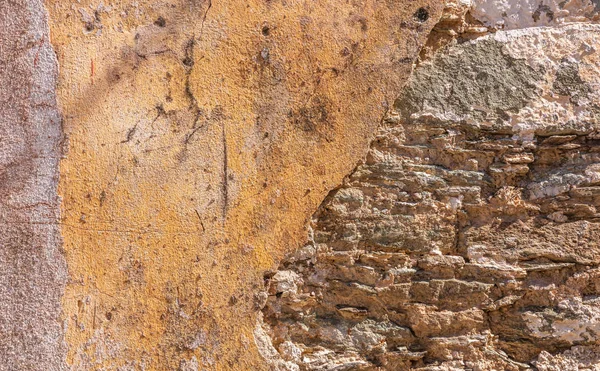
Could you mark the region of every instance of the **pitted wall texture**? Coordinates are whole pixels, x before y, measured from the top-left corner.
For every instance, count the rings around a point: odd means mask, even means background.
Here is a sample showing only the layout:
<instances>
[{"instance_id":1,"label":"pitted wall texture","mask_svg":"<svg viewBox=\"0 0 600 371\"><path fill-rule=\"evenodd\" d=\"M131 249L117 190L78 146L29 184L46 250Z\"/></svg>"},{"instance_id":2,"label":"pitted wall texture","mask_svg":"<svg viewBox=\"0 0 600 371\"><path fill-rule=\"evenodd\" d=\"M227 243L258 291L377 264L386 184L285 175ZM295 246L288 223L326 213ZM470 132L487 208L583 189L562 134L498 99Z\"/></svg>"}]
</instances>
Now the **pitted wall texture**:
<instances>
[{"instance_id":1,"label":"pitted wall texture","mask_svg":"<svg viewBox=\"0 0 600 371\"><path fill-rule=\"evenodd\" d=\"M61 152L61 120L56 103L57 60L50 43L47 15L41 1L22 0L10 1L2 0L0 4L0 370L66 370L64 334L60 305L67 277L65 261L60 248L58 181L58 165Z\"/></svg>"},{"instance_id":2,"label":"pitted wall texture","mask_svg":"<svg viewBox=\"0 0 600 371\"><path fill-rule=\"evenodd\" d=\"M366 152L370 137L406 81L421 47L441 13L443 4L432 0L403 1L215 0L74 1L46 0L51 17L52 40L61 65L58 94L63 114L68 153L61 163L62 231L70 281L62 301L68 348L67 362L73 369L146 370L209 369L268 370L254 343L253 332L259 310L255 295L262 291L263 271L274 268L284 254L304 244L306 222L321 201Z\"/></svg>"}]
</instances>

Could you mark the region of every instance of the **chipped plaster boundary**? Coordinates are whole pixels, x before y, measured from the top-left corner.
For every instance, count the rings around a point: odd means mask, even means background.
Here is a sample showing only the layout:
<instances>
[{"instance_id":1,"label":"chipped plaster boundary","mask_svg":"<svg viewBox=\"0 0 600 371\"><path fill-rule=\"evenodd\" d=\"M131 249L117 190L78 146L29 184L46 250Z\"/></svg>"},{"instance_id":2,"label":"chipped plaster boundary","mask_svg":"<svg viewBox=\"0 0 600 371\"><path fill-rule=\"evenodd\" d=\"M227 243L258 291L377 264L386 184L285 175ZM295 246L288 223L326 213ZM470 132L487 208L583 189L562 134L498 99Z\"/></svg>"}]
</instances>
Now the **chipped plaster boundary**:
<instances>
[{"instance_id":1,"label":"chipped plaster boundary","mask_svg":"<svg viewBox=\"0 0 600 371\"><path fill-rule=\"evenodd\" d=\"M561 96L583 96L591 107L594 100L578 92L592 91L577 74L577 78L569 77L569 84L557 84L566 67L570 71L570 61L582 61L584 57L593 53L590 45L594 33L600 29L597 25L579 24L557 26L552 28L531 28L498 32L448 50L420 68L412 77L396 107L402 121L417 126L425 122L452 122L465 127L479 125L487 120L494 121L495 108L503 112L513 112L514 116L507 122L517 124L508 127L515 136L529 142L521 122L527 122L528 116L517 116L533 107L539 107L540 112L545 112L550 105L539 104L532 98L547 95L535 92L542 87L558 90ZM534 336L547 339L553 336L558 340L576 342L588 340L585 335L594 324L593 313L582 315L579 320L557 320L552 327L553 332L540 330L549 328L550 321L538 313L526 312L523 317ZM494 71L486 62L486 58L495 63L498 77L493 78L495 95L489 94L484 104L469 100L469 93L460 89L469 79L468 71L473 71L472 66L478 66L479 71ZM580 116L573 116L562 122L562 131L552 125L558 118L535 117L536 126L529 128L531 136L535 133L547 137L554 133L563 134L578 131L570 122L586 122L585 109L576 102L570 101L578 107L575 111ZM302 276L289 279L282 276L283 280L277 280L277 292L285 292L297 282L302 282ZM452 86L452 91L464 100L452 102L443 92L436 91L436 87ZM486 117L477 117L478 113L468 112L467 106L485 108L488 113ZM538 44L539 40L551 40L543 50L531 51L529 46ZM486 81L467 82L472 87L478 87L479 83L485 84L471 91L483 91ZM578 300L560 302L562 306L571 305L574 309L582 301ZM513 361L504 355L501 359L517 367L530 367ZM504 87L519 87L520 97ZM590 31L591 35L581 40L575 35ZM324 203L324 213L336 208ZM304 308L302 301L292 302L299 308ZM543 349L541 356L555 357ZM379 162L385 158L385 152L381 152ZM295 272L291 271L281 271L277 274ZM478 94L470 98L480 99ZM284 352L291 347L286 345ZM285 269L293 269L285 265Z\"/></svg>"},{"instance_id":2,"label":"chipped plaster boundary","mask_svg":"<svg viewBox=\"0 0 600 371\"><path fill-rule=\"evenodd\" d=\"M41 0L2 0L0 9L0 110L0 211L0 370L44 370L53 371L66 370L66 348L61 320L61 301L66 281L66 263L62 253L59 220L60 201L57 192L61 139L62 135L61 120L56 99L56 84L58 73L58 62L50 43L48 16Z\"/></svg>"},{"instance_id":3,"label":"chipped plaster boundary","mask_svg":"<svg viewBox=\"0 0 600 371\"><path fill-rule=\"evenodd\" d=\"M261 356L272 370L281 371L300 371L300 366L294 362L284 360L280 353L274 346L268 331L269 324L265 323L263 313L259 311L256 318L256 322L253 334L254 342ZM318 206L306 221L304 230L308 230L308 236L306 244L293 251L288 252L290 255L304 247L311 245L312 237L312 226L314 222L314 216L318 214L322 207L335 192L342 187L348 176L350 176L361 163L365 163L369 155L369 150L376 139L378 131L383 124L384 120L390 115L390 108L386 108L382 113L378 124L370 135L366 149L361 158L357 161L355 166L342 180L339 184L329 190ZM422 53L432 32L434 32L434 26L429 31L428 35L418 47L418 51L414 56L411 72L404 82L404 86L409 81L415 70L418 66L418 58ZM266 302L268 294L264 291L254 294L258 304L262 310ZM397 92L396 99L398 99L405 87L405 86ZM434 25L439 23L443 15L440 13ZM276 261L273 267L278 267L282 260ZM264 271L263 275L267 274L270 271ZM452 1L446 1L447 4Z\"/></svg>"},{"instance_id":4,"label":"chipped plaster boundary","mask_svg":"<svg viewBox=\"0 0 600 371\"><path fill-rule=\"evenodd\" d=\"M537 74L545 74L544 66L549 64L558 69L560 61L565 61L561 46L565 47L570 41L566 37L561 41L561 36L570 35L579 31L597 31L598 25L586 23L568 23L547 27L526 27L522 29L512 29L482 36L468 43L458 52L451 50L447 54L447 58L466 59L460 63L447 63L444 69L434 69L440 67L427 63L417 68L424 71L416 76L429 80L430 87L425 81L419 86L426 86L428 92L438 86L447 87L445 83L431 83L440 75L459 73L461 69L468 65L473 56L480 57L481 65L485 67L486 54L493 63L506 57L512 67L500 68L508 83L507 87L518 86L522 88L519 92L523 95L511 94L509 88L504 91L507 95L497 100L492 99L484 104L492 103L504 111L522 110L521 104L528 104L535 91L543 82ZM301 368L295 362L300 359L301 354L299 348L292 351L292 357L288 354L284 359L271 340L267 324L263 321L263 317L259 316L254 334L255 341L263 357L275 370L297 370ZM400 112L408 122L419 115L411 116L411 113L417 112L431 120L443 120L472 123L476 121L467 106L462 107L458 105L445 116L436 115L434 107L445 93L433 91L428 102L434 106L420 107L414 106L406 112ZM544 35L549 36L560 47L549 48L531 53L528 48L533 39ZM396 106L407 105L413 95L424 94L422 90L416 92L410 82L404 89L405 102L398 98ZM584 42L579 54L574 52L569 59L580 63L582 57L592 53L593 48ZM533 329L538 330L545 318L528 314ZM520 125L510 129L518 135L525 134ZM480 102L462 102L474 107L483 106ZM319 209L320 211L331 197L327 195ZM294 279L282 280L287 285L294 285ZM516 45L503 45L499 43L511 41ZM459 96L468 96L468 92L459 92ZM520 61L522 65L515 66L515 61ZM438 112L448 109L440 106ZM519 365L508 358L505 361ZM543 130L541 126L549 123L543 123L536 129ZM576 321L571 321L570 325L577 325ZM312 220L307 229L311 231ZM552 355L543 350L541 354ZM337 187L328 194L333 195ZM551 335L543 333L544 338ZM297 360L290 361L294 356ZM452 72L452 67L458 68ZM574 336L569 331L568 336ZM580 336L577 341L584 339ZM465 53L465 49L470 51ZM415 75L413 70L413 80Z\"/></svg>"},{"instance_id":5,"label":"chipped plaster boundary","mask_svg":"<svg viewBox=\"0 0 600 371\"><path fill-rule=\"evenodd\" d=\"M89 33L78 8L61 0L47 0L54 44L61 66L58 94L64 117L64 129L71 145L68 156L61 162L62 232L70 279L62 302L67 324L68 362L75 369L141 367L173 370L193 354L201 368L212 369L269 369L251 341L257 312L251 294L262 287L262 272L305 239L304 224L326 195L367 151L368 137L381 119L380 105L388 106L409 73L413 57L441 11L441 3L427 0L396 3L373 0L346 3L333 0L281 2L214 0L203 30L198 15L205 14L208 1L129 2L113 3L111 12L99 10L103 32ZM223 223L223 160L223 124L227 141L227 220ZM428 22L422 11L415 17L420 7L430 7ZM201 345L194 339L207 334ZM162 16L164 27L154 23Z\"/></svg>"}]
</instances>

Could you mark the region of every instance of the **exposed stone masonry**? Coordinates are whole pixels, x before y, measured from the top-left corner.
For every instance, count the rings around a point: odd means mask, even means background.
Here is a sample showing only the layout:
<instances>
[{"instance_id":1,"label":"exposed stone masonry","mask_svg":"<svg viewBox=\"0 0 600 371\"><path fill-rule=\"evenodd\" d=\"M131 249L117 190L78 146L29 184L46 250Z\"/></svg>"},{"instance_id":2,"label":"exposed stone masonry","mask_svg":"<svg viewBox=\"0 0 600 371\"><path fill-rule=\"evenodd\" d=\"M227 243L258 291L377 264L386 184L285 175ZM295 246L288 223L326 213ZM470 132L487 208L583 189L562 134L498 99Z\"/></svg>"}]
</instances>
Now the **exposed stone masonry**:
<instances>
[{"instance_id":1,"label":"exposed stone masonry","mask_svg":"<svg viewBox=\"0 0 600 371\"><path fill-rule=\"evenodd\" d=\"M452 47L419 66L393 111L382 125L365 161L326 199L313 219L310 243L287 258L278 269L266 276L268 295L264 312L265 328L282 359L278 368L309 370L417 369L422 370L588 370L600 368L600 259L598 211L600 204L600 101L597 94L599 62L595 49L590 46L600 29L590 25L499 33ZM557 32L570 35L564 39L556 38Z\"/></svg>"}]
</instances>

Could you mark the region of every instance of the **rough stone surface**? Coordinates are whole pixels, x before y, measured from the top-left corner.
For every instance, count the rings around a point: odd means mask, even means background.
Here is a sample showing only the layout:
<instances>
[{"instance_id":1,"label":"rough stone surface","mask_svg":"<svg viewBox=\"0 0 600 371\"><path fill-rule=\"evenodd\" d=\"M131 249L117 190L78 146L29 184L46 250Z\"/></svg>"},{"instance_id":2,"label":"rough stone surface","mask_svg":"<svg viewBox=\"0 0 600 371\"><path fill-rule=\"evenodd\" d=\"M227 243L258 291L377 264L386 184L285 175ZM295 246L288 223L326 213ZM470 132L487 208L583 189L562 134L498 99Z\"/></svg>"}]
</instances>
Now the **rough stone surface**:
<instances>
[{"instance_id":1,"label":"rough stone surface","mask_svg":"<svg viewBox=\"0 0 600 371\"><path fill-rule=\"evenodd\" d=\"M506 30L511 29L518 29L528 27L547 26L558 25L573 22L588 22L600 20L600 2L597 0L466 0L472 2L472 12L473 17L492 27Z\"/></svg>"},{"instance_id":2,"label":"rough stone surface","mask_svg":"<svg viewBox=\"0 0 600 371\"><path fill-rule=\"evenodd\" d=\"M382 125L365 160L327 198L313 218L310 243L284 260L278 271L266 275L268 296L264 309L264 328L281 360L295 364L300 370L410 369L429 370L591 370L600 368L599 249L600 153L600 52L596 49L600 26L582 24L507 31L448 46L417 68L391 113Z\"/></svg>"},{"instance_id":3,"label":"rough stone surface","mask_svg":"<svg viewBox=\"0 0 600 371\"><path fill-rule=\"evenodd\" d=\"M65 358L66 354L60 303L66 281L66 265L60 249L59 214L59 199L57 195L58 165L60 155L61 121L56 101L57 60L50 44L47 16L41 1L17 0L0 2L0 370L7 371L24 370L66 370Z\"/></svg>"},{"instance_id":4,"label":"rough stone surface","mask_svg":"<svg viewBox=\"0 0 600 371\"><path fill-rule=\"evenodd\" d=\"M597 23L600 19L600 4L595 0L568 0L564 1L544 0L447 0L440 20L436 25L429 36L428 40L421 52L420 59L422 61L432 57L438 50L450 44L467 41L501 30L521 29L533 27L546 27L578 23Z\"/></svg>"}]
</instances>

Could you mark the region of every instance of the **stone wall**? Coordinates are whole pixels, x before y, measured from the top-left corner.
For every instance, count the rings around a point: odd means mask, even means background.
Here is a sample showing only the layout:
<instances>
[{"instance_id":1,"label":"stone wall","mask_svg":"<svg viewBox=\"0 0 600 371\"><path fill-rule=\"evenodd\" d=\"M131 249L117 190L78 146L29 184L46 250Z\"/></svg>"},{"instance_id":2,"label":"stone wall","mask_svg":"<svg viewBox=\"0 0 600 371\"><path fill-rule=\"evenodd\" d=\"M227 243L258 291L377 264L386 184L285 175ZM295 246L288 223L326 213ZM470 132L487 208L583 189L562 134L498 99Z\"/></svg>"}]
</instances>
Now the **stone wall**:
<instances>
[{"instance_id":1,"label":"stone wall","mask_svg":"<svg viewBox=\"0 0 600 371\"><path fill-rule=\"evenodd\" d=\"M600 62L598 48L600 5L597 0L134 0L0 0L0 370L353 370L357 369L498 370L588 370L600 368L598 290L597 204L600 200Z\"/></svg>"},{"instance_id":2,"label":"stone wall","mask_svg":"<svg viewBox=\"0 0 600 371\"><path fill-rule=\"evenodd\" d=\"M292 370L418 369L423 370L590 370L600 367L599 335L600 255L598 240L600 161L600 61L596 46L600 27L590 23L586 22L516 30L486 30L487 36L454 37L417 68L378 132L364 161L351 172L340 187L330 193L313 218L308 244L286 258L277 270L265 275L267 291L263 325L256 333L272 340L271 358ZM454 24L464 25L465 19L484 12L476 8Z\"/></svg>"}]
</instances>

